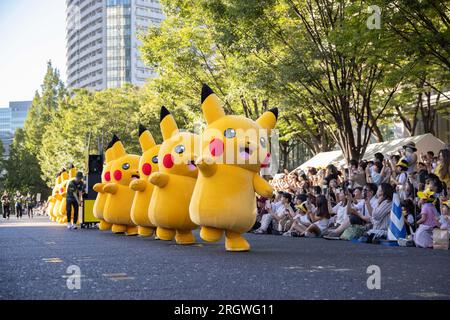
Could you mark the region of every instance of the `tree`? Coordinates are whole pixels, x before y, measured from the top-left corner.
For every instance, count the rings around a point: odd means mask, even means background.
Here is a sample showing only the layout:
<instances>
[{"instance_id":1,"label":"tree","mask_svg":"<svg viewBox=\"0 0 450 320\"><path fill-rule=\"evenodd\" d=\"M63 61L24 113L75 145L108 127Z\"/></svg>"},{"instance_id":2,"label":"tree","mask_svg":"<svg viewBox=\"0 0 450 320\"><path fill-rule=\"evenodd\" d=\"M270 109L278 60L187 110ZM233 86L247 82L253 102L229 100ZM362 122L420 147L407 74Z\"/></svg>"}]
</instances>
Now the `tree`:
<instances>
[{"instance_id":1,"label":"tree","mask_svg":"<svg viewBox=\"0 0 450 320\"><path fill-rule=\"evenodd\" d=\"M56 173L71 163L81 170L85 170L85 161L88 153L87 144L89 136L91 140L90 152L99 153L97 139L103 137L105 145L114 134L118 135L129 153L141 154L138 139L138 127L139 121L148 127L149 123L139 118L139 110L144 100L141 90L132 86L127 85L122 88L110 89L97 92L90 92L84 89L76 90L71 98L59 102L54 113L53 113L42 137L42 142L38 156L44 178L48 185L52 184ZM152 119L151 124L158 127L159 132L159 117Z\"/></svg>"},{"instance_id":2,"label":"tree","mask_svg":"<svg viewBox=\"0 0 450 320\"><path fill-rule=\"evenodd\" d=\"M24 129L26 134L25 144L32 154L38 155L46 125L50 122L53 113L57 108L59 101L63 100L67 98L68 93L59 75L59 71L53 68L50 60L47 64L47 71L44 77L43 83L41 86L41 92L36 92L26 120L24 125Z\"/></svg>"},{"instance_id":3,"label":"tree","mask_svg":"<svg viewBox=\"0 0 450 320\"><path fill-rule=\"evenodd\" d=\"M23 129L17 129L14 138L13 143L10 148L10 153L9 157L5 162L6 174L4 184L6 189L13 191L18 190L23 193L30 192L34 194L40 193L44 196L48 196L50 191L43 181L40 176L40 168L36 157L31 153L29 149L25 147L25 142L26 136Z\"/></svg>"}]
</instances>

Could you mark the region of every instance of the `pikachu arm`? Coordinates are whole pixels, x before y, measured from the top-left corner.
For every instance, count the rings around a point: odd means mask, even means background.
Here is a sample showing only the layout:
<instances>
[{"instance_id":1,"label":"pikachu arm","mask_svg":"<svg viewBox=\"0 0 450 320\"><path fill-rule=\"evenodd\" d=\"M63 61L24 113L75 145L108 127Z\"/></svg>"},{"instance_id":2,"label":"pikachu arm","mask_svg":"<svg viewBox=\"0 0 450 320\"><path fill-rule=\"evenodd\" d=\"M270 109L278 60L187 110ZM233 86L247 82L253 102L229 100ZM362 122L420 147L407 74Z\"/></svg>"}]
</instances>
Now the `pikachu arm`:
<instances>
[{"instance_id":1,"label":"pikachu arm","mask_svg":"<svg viewBox=\"0 0 450 320\"><path fill-rule=\"evenodd\" d=\"M146 190L147 184L148 182L144 180L140 179L136 180L135 180L130 183L129 188L133 190L138 192L142 192Z\"/></svg>"},{"instance_id":2,"label":"pikachu arm","mask_svg":"<svg viewBox=\"0 0 450 320\"><path fill-rule=\"evenodd\" d=\"M217 169L217 165L212 158L205 156L199 158L196 162L196 164L201 173L206 177L210 177L214 175L216 173Z\"/></svg>"},{"instance_id":3,"label":"pikachu arm","mask_svg":"<svg viewBox=\"0 0 450 320\"><path fill-rule=\"evenodd\" d=\"M52 196L49 196L48 198L48 202L54 202L55 200L56 199Z\"/></svg>"},{"instance_id":4,"label":"pikachu arm","mask_svg":"<svg viewBox=\"0 0 450 320\"><path fill-rule=\"evenodd\" d=\"M58 193L55 197L57 200L62 200L62 198L63 198L61 194Z\"/></svg>"},{"instance_id":5,"label":"pikachu arm","mask_svg":"<svg viewBox=\"0 0 450 320\"><path fill-rule=\"evenodd\" d=\"M266 198L270 198L271 197L273 193L273 189L269 183L265 180L258 174L255 174L253 180L253 186L256 193Z\"/></svg>"},{"instance_id":6,"label":"pikachu arm","mask_svg":"<svg viewBox=\"0 0 450 320\"><path fill-rule=\"evenodd\" d=\"M64 198L65 198L67 194L67 192L64 192L60 195Z\"/></svg>"},{"instance_id":7,"label":"pikachu arm","mask_svg":"<svg viewBox=\"0 0 450 320\"><path fill-rule=\"evenodd\" d=\"M97 192L98 193L103 193L103 189L105 185L104 183L98 183L93 186L93 190Z\"/></svg>"},{"instance_id":8,"label":"pikachu arm","mask_svg":"<svg viewBox=\"0 0 450 320\"><path fill-rule=\"evenodd\" d=\"M103 192L111 194L116 194L118 190L118 185L115 183L107 183L103 188Z\"/></svg>"},{"instance_id":9,"label":"pikachu arm","mask_svg":"<svg viewBox=\"0 0 450 320\"><path fill-rule=\"evenodd\" d=\"M161 172L154 172L149 178L149 182L154 185L160 188L163 188L168 184L170 176L168 174Z\"/></svg>"}]
</instances>

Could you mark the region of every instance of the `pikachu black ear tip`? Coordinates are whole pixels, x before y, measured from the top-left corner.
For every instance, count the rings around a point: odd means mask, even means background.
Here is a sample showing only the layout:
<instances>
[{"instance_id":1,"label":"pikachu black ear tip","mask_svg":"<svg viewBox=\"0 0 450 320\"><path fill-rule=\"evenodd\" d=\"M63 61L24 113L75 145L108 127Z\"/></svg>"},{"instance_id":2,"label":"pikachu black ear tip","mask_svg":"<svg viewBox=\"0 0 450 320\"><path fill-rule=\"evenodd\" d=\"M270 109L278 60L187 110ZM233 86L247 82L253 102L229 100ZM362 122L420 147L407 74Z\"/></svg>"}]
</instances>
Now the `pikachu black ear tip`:
<instances>
[{"instance_id":1,"label":"pikachu black ear tip","mask_svg":"<svg viewBox=\"0 0 450 320\"><path fill-rule=\"evenodd\" d=\"M269 112L273 113L277 121L278 119L279 112L278 108L275 107L275 108L270 109Z\"/></svg>"},{"instance_id":2,"label":"pikachu black ear tip","mask_svg":"<svg viewBox=\"0 0 450 320\"><path fill-rule=\"evenodd\" d=\"M201 103L203 103L210 95L214 93L214 92L207 84L203 84L201 98Z\"/></svg>"},{"instance_id":3,"label":"pikachu black ear tip","mask_svg":"<svg viewBox=\"0 0 450 320\"><path fill-rule=\"evenodd\" d=\"M114 134L112 139L108 145L106 149L107 150L113 147L113 145L117 142L121 140Z\"/></svg>"},{"instance_id":4,"label":"pikachu black ear tip","mask_svg":"<svg viewBox=\"0 0 450 320\"><path fill-rule=\"evenodd\" d=\"M73 163L70 164L70 169L74 169L75 167Z\"/></svg>"},{"instance_id":5,"label":"pikachu black ear tip","mask_svg":"<svg viewBox=\"0 0 450 320\"><path fill-rule=\"evenodd\" d=\"M165 117L171 114L169 110L164 106L161 107L160 118L160 122L162 122Z\"/></svg>"},{"instance_id":6,"label":"pikachu black ear tip","mask_svg":"<svg viewBox=\"0 0 450 320\"><path fill-rule=\"evenodd\" d=\"M139 138L146 130L147 132L147 128L141 124L139 124Z\"/></svg>"}]
</instances>

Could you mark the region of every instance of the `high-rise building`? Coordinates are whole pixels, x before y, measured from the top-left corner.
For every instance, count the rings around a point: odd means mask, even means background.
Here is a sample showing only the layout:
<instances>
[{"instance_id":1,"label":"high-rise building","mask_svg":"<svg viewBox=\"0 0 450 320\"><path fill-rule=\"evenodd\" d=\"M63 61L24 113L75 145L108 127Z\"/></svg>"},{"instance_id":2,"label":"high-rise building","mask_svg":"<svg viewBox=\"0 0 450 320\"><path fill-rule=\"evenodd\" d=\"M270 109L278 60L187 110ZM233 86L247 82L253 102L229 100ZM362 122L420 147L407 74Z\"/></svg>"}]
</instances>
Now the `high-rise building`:
<instances>
[{"instance_id":1,"label":"high-rise building","mask_svg":"<svg viewBox=\"0 0 450 320\"><path fill-rule=\"evenodd\" d=\"M67 8L66 14L67 24L66 44L67 54L67 82L69 87L76 88L86 88L94 90L100 90L113 87L119 87L126 83L131 83L137 85L143 85L146 79L156 75L151 69L145 66L140 57L138 36L144 32L151 26L158 26L163 21L164 17L159 0L66 0Z\"/></svg>"},{"instance_id":2,"label":"high-rise building","mask_svg":"<svg viewBox=\"0 0 450 320\"><path fill-rule=\"evenodd\" d=\"M0 108L0 138L3 144L4 150L5 151L4 155L7 156L9 155L9 148L13 141L15 131L19 128L23 128L29 109L31 105L32 101L14 101L9 103L9 108Z\"/></svg>"}]
</instances>

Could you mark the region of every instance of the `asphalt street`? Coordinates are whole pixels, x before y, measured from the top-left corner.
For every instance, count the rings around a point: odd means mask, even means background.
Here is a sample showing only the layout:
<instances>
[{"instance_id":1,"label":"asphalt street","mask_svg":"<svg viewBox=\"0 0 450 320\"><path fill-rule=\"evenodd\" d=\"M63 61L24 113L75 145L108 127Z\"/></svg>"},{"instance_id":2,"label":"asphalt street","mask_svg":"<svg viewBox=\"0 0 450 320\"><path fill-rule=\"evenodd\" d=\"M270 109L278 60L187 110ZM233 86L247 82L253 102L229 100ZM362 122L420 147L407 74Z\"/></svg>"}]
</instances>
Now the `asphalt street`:
<instances>
[{"instance_id":1,"label":"asphalt street","mask_svg":"<svg viewBox=\"0 0 450 320\"><path fill-rule=\"evenodd\" d=\"M252 246L252 251L245 253L229 253L224 250L223 243L211 244L201 242L191 246L183 246L146 238L120 236L92 229L68 230L63 226L48 222L46 218L40 217L31 222L26 218L19 222L13 217L8 221L0 220L0 300L19 299L209 299L217 300L240 299L266 300L273 299L450 299L450 279L448 271L450 264L450 252L446 251L414 248L404 248L317 239L291 238L279 236L247 234L247 238ZM380 289L367 289L368 267L373 265L378 266L380 271ZM71 265L80 270L81 288L72 290L67 285L68 280L73 280Z\"/></svg>"}]
</instances>

